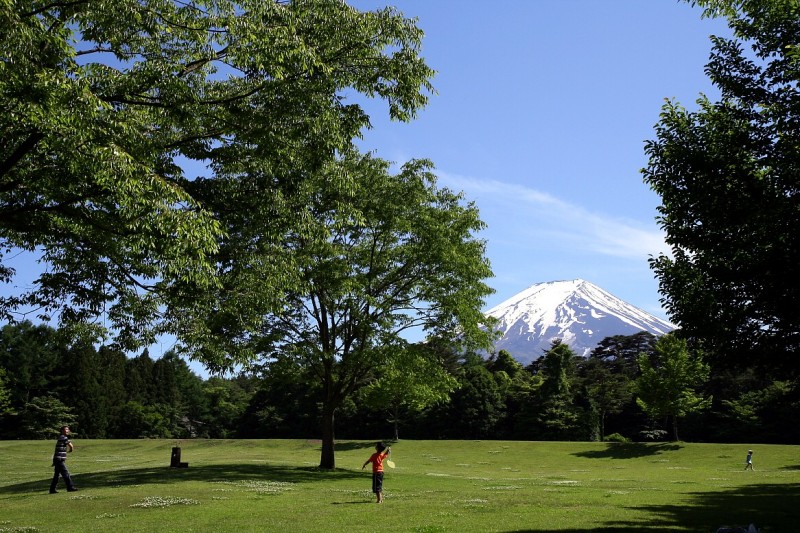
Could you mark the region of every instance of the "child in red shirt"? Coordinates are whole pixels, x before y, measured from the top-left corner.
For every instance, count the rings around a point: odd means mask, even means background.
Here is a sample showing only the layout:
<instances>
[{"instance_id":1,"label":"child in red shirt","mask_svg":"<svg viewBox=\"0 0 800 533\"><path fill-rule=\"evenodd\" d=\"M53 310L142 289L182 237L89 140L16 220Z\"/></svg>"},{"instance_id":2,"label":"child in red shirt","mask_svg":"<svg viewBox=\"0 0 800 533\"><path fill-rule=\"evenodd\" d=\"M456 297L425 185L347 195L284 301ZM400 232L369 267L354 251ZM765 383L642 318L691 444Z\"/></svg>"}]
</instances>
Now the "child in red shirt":
<instances>
[{"instance_id":1,"label":"child in red shirt","mask_svg":"<svg viewBox=\"0 0 800 533\"><path fill-rule=\"evenodd\" d=\"M383 442L378 442L376 445L376 453L373 453L363 465L362 470L371 462L373 475L372 480L372 490L376 495L377 499L376 503L383 503L383 498L382 487L384 474L383 467L383 462L390 452L390 448L386 446Z\"/></svg>"}]
</instances>

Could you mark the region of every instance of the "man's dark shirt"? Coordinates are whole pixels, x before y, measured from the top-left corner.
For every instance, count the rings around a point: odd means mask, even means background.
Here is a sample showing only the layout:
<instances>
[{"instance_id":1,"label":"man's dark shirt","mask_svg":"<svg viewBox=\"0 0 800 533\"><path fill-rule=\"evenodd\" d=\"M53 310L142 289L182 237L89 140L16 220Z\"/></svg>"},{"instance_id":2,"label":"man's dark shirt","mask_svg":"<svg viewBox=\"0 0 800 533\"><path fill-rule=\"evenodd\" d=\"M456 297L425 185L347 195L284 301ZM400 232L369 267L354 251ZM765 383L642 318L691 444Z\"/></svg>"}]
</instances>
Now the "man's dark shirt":
<instances>
[{"instance_id":1,"label":"man's dark shirt","mask_svg":"<svg viewBox=\"0 0 800 533\"><path fill-rule=\"evenodd\" d=\"M65 461L67 457L67 452L70 441L67 435L62 434L58 438L56 443L53 461Z\"/></svg>"}]
</instances>

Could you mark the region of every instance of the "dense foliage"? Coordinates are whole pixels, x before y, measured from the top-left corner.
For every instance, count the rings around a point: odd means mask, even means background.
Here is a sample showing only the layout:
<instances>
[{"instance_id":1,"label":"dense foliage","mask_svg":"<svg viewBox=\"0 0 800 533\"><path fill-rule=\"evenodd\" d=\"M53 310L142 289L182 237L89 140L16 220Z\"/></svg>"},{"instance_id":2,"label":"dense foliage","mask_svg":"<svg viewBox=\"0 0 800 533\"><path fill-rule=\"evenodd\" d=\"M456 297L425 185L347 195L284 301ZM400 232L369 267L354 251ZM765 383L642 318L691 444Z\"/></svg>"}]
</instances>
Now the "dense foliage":
<instances>
[{"instance_id":1,"label":"dense foliage","mask_svg":"<svg viewBox=\"0 0 800 533\"><path fill-rule=\"evenodd\" d=\"M641 354L638 359L641 374L636 383L637 404L653 418L668 417L672 420L673 440L679 440L678 427L678 419L688 414L706 409L711 405L711 399L696 393L696 389L708 380L710 368L703 360L700 354L690 352L687 341L671 333L660 337L655 345L653 354Z\"/></svg>"},{"instance_id":2,"label":"dense foliage","mask_svg":"<svg viewBox=\"0 0 800 533\"><path fill-rule=\"evenodd\" d=\"M393 8L361 13L341 0L199 0L188 3L170 0L104 0L65 2L0 0L0 203L0 282L13 281L18 273L3 259L25 249L43 260L48 269L29 290L0 299L0 320L16 319L17 313L56 314L64 321L86 321L102 315L119 340L130 346L151 343L156 333L166 330L192 341L207 330L205 322L187 320L195 314L234 305L241 311L245 302L196 298L219 286L216 268L220 263L243 276L248 272L279 292L291 280L294 268L275 252L268 267L254 263L246 254L219 256L220 241L250 238L246 227L254 225L270 238L264 243L248 243L278 252L285 231L304 232L305 218L295 216L295 194L306 172L314 171L348 147L370 121L359 102L363 97L386 100L392 118L408 121L426 101L432 71L418 54L422 32ZM219 211L206 204L210 196L250 210L241 218L219 218Z\"/></svg>"},{"instance_id":3,"label":"dense foliage","mask_svg":"<svg viewBox=\"0 0 800 533\"><path fill-rule=\"evenodd\" d=\"M230 437L237 434L242 414L253 393L252 385L245 378L229 379L213 378L203 381L191 371L183 360L170 352L156 362L145 352L131 359L118 350L102 347L96 349L92 343L42 325L34 325L27 321L15 326L4 326L0 332L0 367L6 374L0 385L8 399L8 409L1 415L0 438L50 438L62 424L70 424L79 438L153 438Z\"/></svg>"},{"instance_id":4,"label":"dense foliage","mask_svg":"<svg viewBox=\"0 0 800 533\"><path fill-rule=\"evenodd\" d=\"M321 431L323 387L309 366L288 358L241 377L200 379L173 353L154 361L145 353L131 359L116 351L68 341L63 332L25 323L0 330L0 376L6 370L5 378L0 381L0 398L8 397L7 409L0 411L1 438L52 438L61 423L71 423L79 438L193 438L318 438ZM652 419L638 404L639 354L648 354L654 367L662 364L653 335L642 334L606 338L588 358L577 357L560 342L542 360L525 368L504 351L485 359L475 356L464 357L440 347L437 357L454 381L451 393L418 392L409 402L375 402L369 387L347 399L337 412L338 439L402 439L621 440L669 439L674 424L668 409ZM792 422L800 415L800 395L791 381L766 382L752 373L733 373L711 369L709 380L687 389L694 395L711 400L707 410L681 413L681 438L692 441L800 443L800 432ZM387 369L389 391L396 377L393 370Z\"/></svg>"},{"instance_id":5,"label":"dense foliage","mask_svg":"<svg viewBox=\"0 0 800 533\"><path fill-rule=\"evenodd\" d=\"M664 106L654 140L647 143L648 162L643 178L660 196L659 219L673 254L654 258L651 263L658 277L664 303L672 319L690 337L702 343L709 356L720 365L800 372L800 277L796 276L800 257L800 73L800 5L793 0L707 0L695 2L727 17L735 36L731 39L714 37L711 58L705 70L720 94L718 102L702 96L693 112L672 101Z\"/></svg>"}]
</instances>

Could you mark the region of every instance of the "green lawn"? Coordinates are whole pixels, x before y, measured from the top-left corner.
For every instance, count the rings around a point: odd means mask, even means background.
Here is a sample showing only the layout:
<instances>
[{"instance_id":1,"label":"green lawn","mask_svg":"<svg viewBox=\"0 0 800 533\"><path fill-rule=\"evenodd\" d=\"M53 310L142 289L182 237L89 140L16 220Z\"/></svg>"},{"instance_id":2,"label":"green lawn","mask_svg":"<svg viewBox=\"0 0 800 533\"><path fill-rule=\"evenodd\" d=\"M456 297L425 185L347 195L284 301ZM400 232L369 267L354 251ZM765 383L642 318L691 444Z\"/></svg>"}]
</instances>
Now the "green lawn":
<instances>
[{"instance_id":1,"label":"green lawn","mask_svg":"<svg viewBox=\"0 0 800 533\"><path fill-rule=\"evenodd\" d=\"M755 445L754 472L743 470L748 445L686 444L623 444L483 441L401 441L393 445L394 470L386 469L384 505L376 505L370 490L370 473L359 468L373 450L373 442L337 442L337 471L318 471L320 442L301 440L196 440L180 442L187 469L168 468L173 440L76 441L68 464L80 491L68 494L60 481L58 494L48 495L52 441L0 441L0 532L184 531L281 532L311 531L506 532L537 531L715 531L719 526L756 524L764 532L800 532L800 446Z\"/></svg>"}]
</instances>

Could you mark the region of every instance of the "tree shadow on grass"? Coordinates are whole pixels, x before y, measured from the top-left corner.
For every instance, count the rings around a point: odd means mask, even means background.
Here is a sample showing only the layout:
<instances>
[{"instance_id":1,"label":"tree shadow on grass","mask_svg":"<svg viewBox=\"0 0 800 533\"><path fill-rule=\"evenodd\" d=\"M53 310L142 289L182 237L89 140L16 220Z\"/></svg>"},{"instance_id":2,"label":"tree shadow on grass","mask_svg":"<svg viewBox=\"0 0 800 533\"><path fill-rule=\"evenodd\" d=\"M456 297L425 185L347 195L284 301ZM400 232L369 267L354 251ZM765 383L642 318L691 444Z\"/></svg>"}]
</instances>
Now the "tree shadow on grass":
<instances>
[{"instance_id":1,"label":"tree shadow on grass","mask_svg":"<svg viewBox=\"0 0 800 533\"><path fill-rule=\"evenodd\" d=\"M349 451L367 449L374 451L375 446L377 441L368 441L364 442L360 441L351 441L341 442L337 441L335 444L335 451ZM384 441L387 445L391 445L391 443Z\"/></svg>"},{"instance_id":2,"label":"tree shadow on grass","mask_svg":"<svg viewBox=\"0 0 800 533\"><path fill-rule=\"evenodd\" d=\"M504 531L503 533L585 533L589 532L596 533L618 533L621 531L671 531L671 528L664 528L659 526L650 528L646 526L638 526L629 528L611 527L594 527L587 529L565 529L561 528L557 529L525 529Z\"/></svg>"},{"instance_id":3,"label":"tree shadow on grass","mask_svg":"<svg viewBox=\"0 0 800 533\"><path fill-rule=\"evenodd\" d=\"M72 472L74 480L81 490L104 487L147 484L166 485L189 481L219 482L224 481L263 481L297 483L307 483L335 479L363 479L362 473L344 469L324 470L313 467L294 467L282 465L246 464L237 464L233 463L196 466L185 468L155 467L151 468L136 468L87 473ZM46 491L49 487L51 476L39 480L0 486L0 494L36 493ZM63 480L59 480L60 485L63 489Z\"/></svg>"},{"instance_id":4,"label":"tree shadow on grass","mask_svg":"<svg viewBox=\"0 0 800 533\"><path fill-rule=\"evenodd\" d=\"M642 507L665 525L680 525L694 527L698 530L713 531L724 525L746 526L752 522L763 531L778 532L788 532L797 531L798 509L800 509L800 484L755 484L718 492L688 493L689 501L682 505L658 506Z\"/></svg>"},{"instance_id":5,"label":"tree shadow on grass","mask_svg":"<svg viewBox=\"0 0 800 533\"><path fill-rule=\"evenodd\" d=\"M552 529L520 530L506 533L519 533L528 532L549 533L557 531L561 533L579 533L594 532L607 533L623 531L685 531L714 532L722 526L748 526L751 522L763 532L776 533L797 531L798 510L800 506L800 484L755 484L723 491L687 493L682 501L673 505L636 506L635 510L641 511L648 521L614 521L602 523L587 529Z\"/></svg>"},{"instance_id":6,"label":"tree shadow on grass","mask_svg":"<svg viewBox=\"0 0 800 533\"><path fill-rule=\"evenodd\" d=\"M605 450L592 450L574 453L573 455L580 457L596 459L600 458L621 459L627 459L658 455L670 451L676 451L682 448L681 445L673 443L607 443Z\"/></svg>"}]
</instances>

